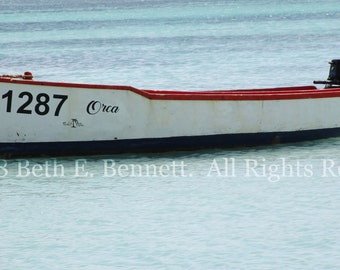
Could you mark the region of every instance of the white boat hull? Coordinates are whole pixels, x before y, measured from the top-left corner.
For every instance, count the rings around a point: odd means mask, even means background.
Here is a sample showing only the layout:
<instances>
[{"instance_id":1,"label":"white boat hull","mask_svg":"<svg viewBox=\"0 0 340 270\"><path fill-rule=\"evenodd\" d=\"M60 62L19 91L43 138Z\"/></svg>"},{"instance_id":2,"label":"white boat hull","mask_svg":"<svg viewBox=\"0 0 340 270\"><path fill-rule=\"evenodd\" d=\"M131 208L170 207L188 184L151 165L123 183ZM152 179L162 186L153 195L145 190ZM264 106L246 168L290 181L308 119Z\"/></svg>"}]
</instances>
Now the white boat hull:
<instances>
[{"instance_id":1,"label":"white boat hull","mask_svg":"<svg viewBox=\"0 0 340 270\"><path fill-rule=\"evenodd\" d=\"M0 133L0 155L14 156L31 155L64 155L99 154L134 151L164 151L168 150L239 146L298 141L310 139L315 139L340 135L340 89L318 90L314 86L255 90L197 92L139 90L132 87L59 83L54 83L2 78L0 82L0 119L2 126Z\"/></svg>"}]
</instances>

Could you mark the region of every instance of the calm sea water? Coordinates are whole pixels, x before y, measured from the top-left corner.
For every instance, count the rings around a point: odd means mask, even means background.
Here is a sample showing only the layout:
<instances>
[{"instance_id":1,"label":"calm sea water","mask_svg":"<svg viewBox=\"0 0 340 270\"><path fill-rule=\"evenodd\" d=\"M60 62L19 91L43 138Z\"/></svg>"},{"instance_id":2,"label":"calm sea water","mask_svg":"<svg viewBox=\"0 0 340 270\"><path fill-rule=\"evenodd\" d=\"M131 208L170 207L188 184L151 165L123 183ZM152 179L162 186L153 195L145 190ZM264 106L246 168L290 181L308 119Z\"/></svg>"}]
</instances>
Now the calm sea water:
<instances>
[{"instance_id":1,"label":"calm sea water","mask_svg":"<svg viewBox=\"0 0 340 270\"><path fill-rule=\"evenodd\" d=\"M82 157L0 160L0 269L340 269L340 138L295 144L230 150L211 150L173 153ZM120 84L153 89L225 89L303 85L310 85L314 79L325 79L329 73L327 61L340 57L340 2L329 0L280 1L254 0L225 1L151 0L58 0L0 1L0 73L22 73L27 70L32 71L36 79L92 83Z\"/></svg>"}]
</instances>

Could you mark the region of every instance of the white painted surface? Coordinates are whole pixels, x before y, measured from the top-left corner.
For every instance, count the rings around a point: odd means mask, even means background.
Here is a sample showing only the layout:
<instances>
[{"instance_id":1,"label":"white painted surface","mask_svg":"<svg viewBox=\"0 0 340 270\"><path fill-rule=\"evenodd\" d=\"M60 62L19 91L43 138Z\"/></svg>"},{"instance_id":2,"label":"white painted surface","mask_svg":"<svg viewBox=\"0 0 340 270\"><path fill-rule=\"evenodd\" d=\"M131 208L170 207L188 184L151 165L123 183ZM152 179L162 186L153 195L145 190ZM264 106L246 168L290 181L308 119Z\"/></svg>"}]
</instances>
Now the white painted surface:
<instances>
[{"instance_id":1,"label":"white painted surface","mask_svg":"<svg viewBox=\"0 0 340 270\"><path fill-rule=\"evenodd\" d=\"M1 127L0 134L0 142L43 142L109 140L205 135L222 134L253 133L279 131L293 131L340 127L340 98L336 98L273 100L228 100L151 100L131 91L120 90L93 89L6 83L1 82L0 87L0 118ZM50 99L48 103L49 111L46 115L40 115L35 112L37 104L37 96L42 93L48 95ZM88 113L87 108L92 101L107 105L112 112L99 112L92 115ZM33 100L25 109L32 112L28 114L18 113L17 109L27 101L27 96L21 97L18 96L25 92L31 93ZM67 99L61 108L58 116L53 115L61 99L52 98L55 95L65 95ZM2 96L12 90L11 112L6 112L8 99ZM43 111L45 105L40 105L38 110Z\"/></svg>"}]
</instances>

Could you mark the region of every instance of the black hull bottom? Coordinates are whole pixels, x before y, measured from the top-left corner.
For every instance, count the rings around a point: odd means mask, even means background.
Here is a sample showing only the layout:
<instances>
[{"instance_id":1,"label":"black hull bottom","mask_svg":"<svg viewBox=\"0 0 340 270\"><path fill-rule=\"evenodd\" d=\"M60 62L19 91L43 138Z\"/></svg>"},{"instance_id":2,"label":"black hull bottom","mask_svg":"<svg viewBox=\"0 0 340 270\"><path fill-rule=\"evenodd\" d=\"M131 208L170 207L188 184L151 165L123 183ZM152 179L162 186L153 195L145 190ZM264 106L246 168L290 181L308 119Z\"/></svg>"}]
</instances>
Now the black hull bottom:
<instances>
[{"instance_id":1,"label":"black hull bottom","mask_svg":"<svg viewBox=\"0 0 340 270\"><path fill-rule=\"evenodd\" d=\"M340 128L333 128L329 129L308 130L304 131L257 133L234 134L195 136L187 136L164 138L140 139L101 141L68 142L28 143L0 143L0 156L5 158L18 157L49 156L95 155L104 154L150 152L159 152L185 150L193 150L209 148L221 148L242 147L296 142L320 139L340 136Z\"/></svg>"}]
</instances>

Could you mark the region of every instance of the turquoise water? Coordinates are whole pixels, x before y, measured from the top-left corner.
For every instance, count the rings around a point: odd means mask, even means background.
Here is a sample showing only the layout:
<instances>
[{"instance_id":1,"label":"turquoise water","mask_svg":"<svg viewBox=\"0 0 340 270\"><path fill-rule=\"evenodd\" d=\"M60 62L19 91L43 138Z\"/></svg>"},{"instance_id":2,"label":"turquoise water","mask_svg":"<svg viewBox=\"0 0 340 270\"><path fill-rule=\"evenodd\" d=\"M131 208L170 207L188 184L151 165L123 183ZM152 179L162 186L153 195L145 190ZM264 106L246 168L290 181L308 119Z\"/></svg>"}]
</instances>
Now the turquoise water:
<instances>
[{"instance_id":1,"label":"turquoise water","mask_svg":"<svg viewBox=\"0 0 340 270\"><path fill-rule=\"evenodd\" d=\"M340 138L295 144L241 149L153 154L133 154L109 156L0 160L0 269L279 269L339 269L340 265L340 194ZM22 73L27 70L32 71L36 79L92 83L120 84L153 89L225 89L303 85L310 85L314 79L325 79L329 73L327 61L340 57L338 50L340 44L339 1L186 1L137 0L123 1L28 0L24 1L0 1L0 73Z\"/></svg>"}]
</instances>

